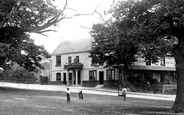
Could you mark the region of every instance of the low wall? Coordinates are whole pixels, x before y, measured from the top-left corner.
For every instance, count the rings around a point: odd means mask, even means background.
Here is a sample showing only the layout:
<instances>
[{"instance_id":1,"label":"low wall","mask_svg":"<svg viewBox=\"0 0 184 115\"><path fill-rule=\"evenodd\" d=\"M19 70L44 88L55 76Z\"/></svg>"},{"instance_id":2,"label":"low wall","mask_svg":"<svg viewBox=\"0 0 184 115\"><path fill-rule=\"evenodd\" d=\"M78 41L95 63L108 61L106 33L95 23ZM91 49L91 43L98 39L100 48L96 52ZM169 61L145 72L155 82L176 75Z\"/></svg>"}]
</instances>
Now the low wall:
<instances>
[{"instance_id":1,"label":"low wall","mask_svg":"<svg viewBox=\"0 0 184 115\"><path fill-rule=\"evenodd\" d=\"M104 86L105 88L109 88L118 89L118 80L113 80L111 81L104 81Z\"/></svg>"},{"instance_id":2,"label":"low wall","mask_svg":"<svg viewBox=\"0 0 184 115\"><path fill-rule=\"evenodd\" d=\"M116 88L114 89L118 88L118 80L108 81L105 80L103 85L104 85L105 88ZM99 81L83 81L82 84L83 86L88 87L97 87L95 86L99 85ZM50 81L49 84L52 85L65 85L67 84L63 84L63 81ZM70 82L69 85L72 85L72 82Z\"/></svg>"},{"instance_id":3,"label":"low wall","mask_svg":"<svg viewBox=\"0 0 184 115\"><path fill-rule=\"evenodd\" d=\"M99 83L99 81L84 81L82 82L83 86L88 87L94 87L98 85Z\"/></svg>"},{"instance_id":4,"label":"low wall","mask_svg":"<svg viewBox=\"0 0 184 115\"><path fill-rule=\"evenodd\" d=\"M175 84L157 84L155 85L151 85L151 87L154 91L158 92L156 91L160 91L163 95L164 94L168 93L173 90L174 92L177 88L177 85Z\"/></svg>"}]
</instances>

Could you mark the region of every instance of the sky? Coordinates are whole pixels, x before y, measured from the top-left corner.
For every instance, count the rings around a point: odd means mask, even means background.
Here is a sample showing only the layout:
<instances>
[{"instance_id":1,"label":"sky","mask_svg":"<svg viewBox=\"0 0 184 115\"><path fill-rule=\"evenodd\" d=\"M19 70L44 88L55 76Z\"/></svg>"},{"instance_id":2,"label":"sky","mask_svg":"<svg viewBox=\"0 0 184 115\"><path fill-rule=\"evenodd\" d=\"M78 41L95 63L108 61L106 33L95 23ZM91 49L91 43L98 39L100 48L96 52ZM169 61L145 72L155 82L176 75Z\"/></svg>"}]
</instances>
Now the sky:
<instances>
[{"instance_id":1,"label":"sky","mask_svg":"<svg viewBox=\"0 0 184 115\"><path fill-rule=\"evenodd\" d=\"M56 32L50 32L44 33L49 36L48 37L41 35L35 34L31 34L31 38L34 39L36 45L43 45L48 52L51 53L52 53L62 41L79 39L91 37L89 33L91 29L93 24L101 22L99 15L96 14L92 15L87 15L74 17L70 19L66 19L59 22L59 26L53 28L58 31ZM70 10L68 9L66 13L68 15L66 16L71 16L73 14L91 14L97 6L97 11L103 14L104 11L109 9L111 4L112 4L113 0L68 0L68 3L67 8L70 8L74 10ZM66 0L56 0L55 3L58 7L58 8L62 9L64 5L65 1Z\"/></svg>"}]
</instances>

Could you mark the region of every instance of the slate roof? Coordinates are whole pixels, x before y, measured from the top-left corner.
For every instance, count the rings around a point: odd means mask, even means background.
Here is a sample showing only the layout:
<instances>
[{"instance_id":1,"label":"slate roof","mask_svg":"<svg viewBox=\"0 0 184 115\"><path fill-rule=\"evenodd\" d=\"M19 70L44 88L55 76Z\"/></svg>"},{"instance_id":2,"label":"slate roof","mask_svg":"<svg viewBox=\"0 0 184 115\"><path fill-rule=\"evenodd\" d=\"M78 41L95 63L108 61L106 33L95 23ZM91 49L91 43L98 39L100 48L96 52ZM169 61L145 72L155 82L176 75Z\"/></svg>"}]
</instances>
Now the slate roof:
<instances>
[{"instance_id":1,"label":"slate roof","mask_svg":"<svg viewBox=\"0 0 184 115\"><path fill-rule=\"evenodd\" d=\"M61 54L70 53L81 52L85 52L86 50L86 52L91 50L91 43L93 40L93 38L87 38L83 39L78 39L69 41L65 41L61 42L57 48L50 54L52 55Z\"/></svg>"}]
</instances>

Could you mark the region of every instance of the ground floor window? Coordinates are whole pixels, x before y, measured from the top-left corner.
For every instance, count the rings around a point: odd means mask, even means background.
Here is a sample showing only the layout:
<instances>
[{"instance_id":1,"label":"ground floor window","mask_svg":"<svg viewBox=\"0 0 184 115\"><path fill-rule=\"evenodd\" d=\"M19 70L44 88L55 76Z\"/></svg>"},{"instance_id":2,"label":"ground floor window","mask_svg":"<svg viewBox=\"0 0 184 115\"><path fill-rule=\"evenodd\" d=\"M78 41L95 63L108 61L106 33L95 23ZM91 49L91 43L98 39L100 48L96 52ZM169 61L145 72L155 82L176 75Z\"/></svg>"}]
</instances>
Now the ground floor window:
<instances>
[{"instance_id":1,"label":"ground floor window","mask_svg":"<svg viewBox=\"0 0 184 115\"><path fill-rule=\"evenodd\" d=\"M56 81L61 81L61 73L56 73Z\"/></svg>"},{"instance_id":2,"label":"ground floor window","mask_svg":"<svg viewBox=\"0 0 184 115\"><path fill-rule=\"evenodd\" d=\"M115 70L113 69L109 69L111 70L107 70L107 80L115 80Z\"/></svg>"},{"instance_id":3,"label":"ground floor window","mask_svg":"<svg viewBox=\"0 0 184 115\"><path fill-rule=\"evenodd\" d=\"M96 70L93 70L89 71L89 80L97 80L97 71Z\"/></svg>"},{"instance_id":4,"label":"ground floor window","mask_svg":"<svg viewBox=\"0 0 184 115\"><path fill-rule=\"evenodd\" d=\"M177 75L174 71L172 74L172 83L177 83Z\"/></svg>"},{"instance_id":5,"label":"ground floor window","mask_svg":"<svg viewBox=\"0 0 184 115\"><path fill-rule=\"evenodd\" d=\"M160 82L163 83L164 83L166 78L165 77L165 72L161 72L160 78Z\"/></svg>"},{"instance_id":6,"label":"ground floor window","mask_svg":"<svg viewBox=\"0 0 184 115\"><path fill-rule=\"evenodd\" d=\"M130 80L128 81L134 84L147 84L148 82L149 81L153 79L153 72L151 71L129 71L129 75L127 79Z\"/></svg>"}]
</instances>

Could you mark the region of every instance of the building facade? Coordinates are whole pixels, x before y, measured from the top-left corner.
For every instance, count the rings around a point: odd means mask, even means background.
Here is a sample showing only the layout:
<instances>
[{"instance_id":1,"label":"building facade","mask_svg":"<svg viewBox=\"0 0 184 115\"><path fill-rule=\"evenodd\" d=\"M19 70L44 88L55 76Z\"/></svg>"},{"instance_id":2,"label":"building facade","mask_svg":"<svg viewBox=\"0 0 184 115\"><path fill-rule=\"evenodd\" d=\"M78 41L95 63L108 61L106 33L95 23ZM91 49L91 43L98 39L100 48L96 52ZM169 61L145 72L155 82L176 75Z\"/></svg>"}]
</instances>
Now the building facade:
<instances>
[{"instance_id":1,"label":"building facade","mask_svg":"<svg viewBox=\"0 0 184 115\"><path fill-rule=\"evenodd\" d=\"M103 68L103 66L98 66L92 65L89 51L90 51L93 46L92 47L93 40L92 38L89 38L85 39L81 39L73 41L67 41L60 43L60 44L54 51L51 55L51 73L50 82L52 83L56 83L66 85L75 85L90 86L107 85L107 86L117 84L118 78L118 70L114 69L107 68Z\"/></svg>"},{"instance_id":2,"label":"building facade","mask_svg":"<svg viewBox=\"0 0 184 115\"><path fill-rule=\"evenodd\" d=\"M102 85L108 87L118 87L119 75L119 73L117 69L111 68L103 68L103 66L98 66L92 65L89 51L92 49L93 45L93 38L89 38L85 39L81 39L73 41L67 41L61 42L59 46L55 49L51 55L51 70L50 83L65 85L75 85L90 86L94 87L100 85ZM129 66L128 70L129 74L128 79L131 84L135 84L131 81L131 78L142 78L142 77L147 79L155 79L159 82L162 83L172 84L176 82L175 65L175 61L173 57L167 56L166 57L160 58L160 60L158 63L147 66L143 58L139 57L138 58L138 59L133 65Z\"/></svg>"}]
</instances>

